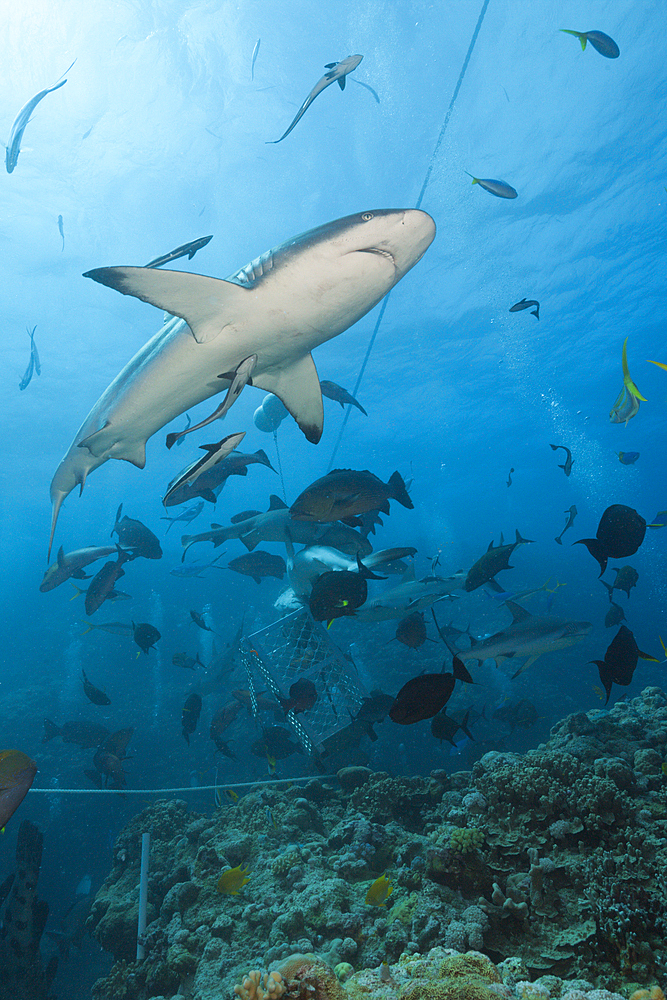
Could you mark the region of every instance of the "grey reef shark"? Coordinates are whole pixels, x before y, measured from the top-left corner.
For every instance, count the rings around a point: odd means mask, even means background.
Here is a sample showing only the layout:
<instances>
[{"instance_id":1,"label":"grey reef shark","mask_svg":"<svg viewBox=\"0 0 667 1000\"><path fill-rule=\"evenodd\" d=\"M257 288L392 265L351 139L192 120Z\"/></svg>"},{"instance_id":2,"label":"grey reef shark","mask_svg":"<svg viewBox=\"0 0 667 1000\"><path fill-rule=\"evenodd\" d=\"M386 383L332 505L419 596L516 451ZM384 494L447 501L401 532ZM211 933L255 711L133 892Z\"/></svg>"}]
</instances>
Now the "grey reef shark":
<instances>
[{"instance_id":1,"label":"grey reef shark","mask_svg":"<svg viewBox=\"0 0 667 1000\"><path fill-rule=\"evenodd\" d=\"M435 237L435 221L425 212L413 209L380 209L352 215L323 225L297 236L260 256L225 280L190 273L137 267L104 267L87 272L85 276L171 313L171 318L133 357L103 393L81 425L55 473L51 485L52 516L49 553L62 503L77 485L82 490L88 475L111 458L126 460L141 469L146 465L146 441L174 418L223 390L239 392L239 370L245 370L247 383L278 396L311 443L318 443L323 429L323 403L318 375L310 351L343 332L371 310L422 257Z\"/></svg>"}]
</instances>

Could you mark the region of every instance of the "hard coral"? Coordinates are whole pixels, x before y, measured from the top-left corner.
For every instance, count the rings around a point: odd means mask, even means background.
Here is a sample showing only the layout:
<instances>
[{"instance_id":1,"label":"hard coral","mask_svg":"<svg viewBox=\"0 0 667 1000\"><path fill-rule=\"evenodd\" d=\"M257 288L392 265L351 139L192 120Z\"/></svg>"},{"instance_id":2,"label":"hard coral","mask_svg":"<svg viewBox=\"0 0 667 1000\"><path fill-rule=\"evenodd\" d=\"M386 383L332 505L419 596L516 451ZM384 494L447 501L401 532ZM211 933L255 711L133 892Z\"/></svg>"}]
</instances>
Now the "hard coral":
<instances>
[{"instance_id":1,"label":"hard coral","mask_svg":"<svg viewBox=\"0 0 667 1000\"><path fill-rule=\"evenodd\" d=\"M345 990L334 972L329 966L312 955L293 954L281 963L278 971L286 984L289 1000L345 1000L346 996Z\"/></svg>"},{"instance_id":2,"label":"hard coral","mask_svg":"<svg viewBox=\"0 0 667 1000\"><path fill-rule=\"evenodd\" d=\"M262 974L258 969L249 973L242 983L234 987L235 994L242 1000L278 1000L286 991L286 985L280 973L276 972Z\"/></svg>"}]
</instances>

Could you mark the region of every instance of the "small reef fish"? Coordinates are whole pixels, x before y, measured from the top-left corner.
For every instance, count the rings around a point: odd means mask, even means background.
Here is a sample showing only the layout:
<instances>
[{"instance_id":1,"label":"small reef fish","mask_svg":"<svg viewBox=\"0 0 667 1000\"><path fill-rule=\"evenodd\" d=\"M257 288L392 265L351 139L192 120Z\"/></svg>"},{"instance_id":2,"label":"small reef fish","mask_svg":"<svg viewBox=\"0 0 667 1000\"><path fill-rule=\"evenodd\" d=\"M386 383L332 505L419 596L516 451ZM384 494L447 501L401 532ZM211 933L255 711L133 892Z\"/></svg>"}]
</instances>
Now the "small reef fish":
<instances>
[{"instance_id":1,"label":"small reef fish","mask_svg":"<svg viewBox=\"0 0 667 1000\"><path fill-rule=\"evenodd\" d=\"M389 514L389 498L394 499L410 510L414 507L399 471L394 472L386 484L372 473L367 470L336 469L312 483L297 498L290 508L291 519L326 522L338 520L376 510Z\"/></svg>"},{"instance_id":2,"label":"small reef fish","mask_svg":"<svg viewBox=\"0 0 667 1000\"><path fill-rule=\"evenodd\" d=\"M315 686L313 682L305 678L300 678L291 685L289 689L289 697L285 699L280 697L279 701L286 716L291 711L295 715L311 710L318 701L318 694Z\"/></svg>"},{"instance_id":3,"label":"small reef fish","mask_svg":"<svg viewBox=\"0 0 667 1000\"><path fill-rule=\"evenodd\" d=\"M134 621L132 624L134 640L144 653L148 654L149 651L161 637L161 633L154 626L149 623L140 623L135 625Z\"/></svg>"},{"instance_id":4,"label":"small reef fish","mask_svg":"<svg viewBox=\"0 0 667 1000\"><path fill-rule=\"evenodd\" d=\"M91 683L88 679L84 670L82 670L82 679L84 692L87 698L94 704L101 706L106 706L111 704L111 700L102 689L100 689Z\"/></svg>"},{"instance_id":5,"label":"small reef fish","mask_svg":"<svg viewBox=\"0 0 667 1000\"><path fill-rule=\"evenodd\" d=\"M455 684L454 674L439 673L433 674L422 674L408 681L400 690L388 714L392 721L401 725L411 725L434 716L444 707L454 690Z\"/></svg>"},{"instance_id":6,"label":"small reef fish","mask_svg":"<svg viewBox=\"0 0 667 1000\"><path fill-rule=\"evenodd\" d=\"M590 42L593 47L604 57L612 59L617 58L620 54L620 50L616 42L609 36L598 30L594 30L587 32L581 32L569 29L560 29L562 32L571 34L579 38L583 52L585 51L587 42Z\"/></svg>"},{"instance_id":7,"label":"small reef fish","mask_svg":"<svg viewBox=\"0 0 667 1000\"><path fill-rule=\"evenodd\" d=\"M625 452L621 451L617 453L620 463L624 465L634 465L640 456L640 453L636 452Z\"/></svg>"},{"instance_id":8,"label":"small reef fish","mask_svg":"<svg viewBox=\"0 0 667 1000\"><path fill-rule=\"evenodd\" d=\"M213 237L213 235L194 240L178 247L166 254L158 257L150 261L145 267L154 269L160 267L165 264L186 256L191 260L197 252L208 244Z\"/></svg>"},{"instance_id":9,"label":"small reef fish","mask_svg":"<svg viewBox=\"0 0 667 1000\"><path fill-rule=\"evenodd\" d=\"M482 179L475 177L467 171L463 171L469 176L473 178L472 183L477 184L486 191L498 197L509 199L513 199L517 198L518 194L516 190L504 181L493 179Z\"/></svg>"},{"instance_id":10,"label":"small reef fish","mask_svg":"<svg viewBox=\"0 0 667 1000\"><path fill-rule=\"evenodd\" d=\"M459 730L463 731L467 739L474 741L474 738L467 727L469 721L470 709L464 715L460 722L453 718L447 716L446 712L442 711L437 714L432 718L430 727L432 736L442 742L446 740L454 747L457 746L454 737Z\"/></svg>"},{"instance_id":11,"label":"small reef fish","mask_svg":"<svg viewBox=\"0 0 667 1000\"><path fill-rule=\"evenodd\" d=\"M220 442L199 446L206 454L189 465L170 482L162 502L165 507L169 506L169 498L185 486L192 486L200 476L208 471L214 466L225 459L240 443L245 436L245 431L225 436Z\"/></svg>"},{"instance_id":12,"label":"small reef fish","mask_svg":"<svg viewBox=\"0 0 667 1000\"><path fill-rule=\"evenodd\" d=\"M632 566L626 565L625 566L613 568L617 575L614 583L610 585L602 581L608 590L611 602L613 595L613 591L617 589L625 592L628 598L630 597L630 590L637 585L639 578L638 572Z\"/></svg>"},{"instance_id":13,"label":"small reef fish","mask_svg":"<svg viewBox=\"0 0 667 1000\"><path fill-rule=\"evenodd\" d=\"M6 150L6 168L8 173L12 173L17 164L22 140L25 129L31 118L32 113L36 107L45 96L61 88L68 81L64 79L52 87L41 91L25 104L18 114L13 124ZM76 61L76 58L65 72L69 72Z\"/></svg>"},{"instance_id":14,"label":"small reef fish","mask_svg":"<svg viewBox=\"0 0 667 1000\"><path fill-rule=\"evenodd\" d=\"M64 229L63 216L58 214L58 228L62 239L62 243L61 252L63 252L65 243Z\"/></svg>"},{"instance_id":15,"label":"small reef fish","mask_svg":"<svg viewBox=\"0 0 667 1000\"><path fill-rule=\"evenodd\" d=\"M173 524L179 521L189 524L201 513L204 507L204 502L203 500L174 517L170 517L162 516L160 519L169 521L169 525L164 534L168 533Z\"/></svg>"},{"instance_id":16,"label":"small reef fish","mask_svg":"<svg viewBox=\"0 0 667 1000\"><path fill-rule=\"evenodd\" d=\"M578 513L576 506L574 504L565 512L568 516L565 526L560 535L554 539L557 543L562 545L562 536L568 529L572 527L575 519Z\"/></svg>"},{"instance_id":17,"label":"small reef fish","mask_svg":"<svg viewBox=\"0 0 667 1000\"><path fill-rule=\"evenodd\" d=\"M217 882L217 892L232 895L238 895L240 890L250 881L248 865L243 866L239 865L234 868L229 869L220 876Z\"/></svg>"},{"instance_id":18,"label":"small reef fish","mask_svg":"<svg viewBox=\"0 0 667 1000\"><path fill-rule=\"evenodd\" d=\"M554 451L561 449L565 451L566 455L565 464L557 466L563 469L565 475L569 478L574 462L572 458L571 451L565 446L550 444L551 449Z\"/></svg>"},{"instance_id":19,"label":"small reef fish","mask_svg":"<svg viewBox=\"0 0 667 1000\"><path fill-rule=\"evenodd\" d=\"M36 764L33 760L20 750L9 749L0 752L0 830L4 830L5 825L21 804L31 786L38 769Z\"/></svg>"},{"instance_id":20,"label":"small reef fish","mask_svg":"<svg viewBox=\"0 0 667 1000\"><path fill-rule=\"evenodd\" d=\"M388 898L393 891L393 887L389 879L383 874L370 885L365 898L365 904L375 906L385 906Z\"/></svg>"},{"instance_id":21,"label":"small reef fish","mask_svg":"<svg viewBox=\"0 0 667 1000\"><path fill-rule=\"evenodd\" d=\"M610 412L610 422L615 423L623 423L627 426L628 421L638 414L640 406L640 401L648 401L641 394L630 376L627 359L627 336L622 347L622 368L624 384Z\"/></svg>"},{"instance_id":22,"label":"small reef fish","mask_svg":"<svg viewBox=\"0 0 667 1000\"><path fill-rule=\"evenodd\" d=\"M609 558L624 558L635 554L643 542L647 526L654 527L661 527L660 523L648 525L644 518L634 509L622 504L614 504L605 510L600 520L595 538L583 538L572 544L584 544L590 553L598 562L601 568L600 577L605 572Z\"/></svg>"},{"instance_id":23,"label":"small reef fish","mask_svg":"<svg viewBox=\"0 0 667 1000\"><path fill-rule=\"evenodd\" d=\"M183 653L172 655L172 664L181 668L193 670L196 670L197 666L205 667L205 664L200 660L198 652L195 658L190 657L184 651Z\"/></svg>"},{"instance_id":24,"label":"small reef fish","mask_svg":"<svg viewBox=\"0 0 667 1000\"><path fill-rule=\"evenodd\" d=\"M251 59L251 81L254 81L254 70L261 42L261 38L258 39L254 47Z\"/></svg>"},{"instance_id":25,"label":"small reef fish","mask_svg":"<svg viewBox=\"0 0 667 1000\"><path fill-rule=\"evenodd\" d=\"M128 557L133 559L139 557L151 559L158 559L162 558L163 553L158 539L143 523L126 515L122 517L123 503L117 509L116 521L110 535L117 534L119 545L125 550L130 550Z\"/></svg>"},{"instance_id":26,"label":"small reef fish","mask_svg":"<svg viewBox=\"0 0 667 1000\"><path fill-rule=\"evenodd\" d=\"M36 326L31 331L29 327L26 328L31 341L31 353L27 368L19 385L20 392L25 390L30 383L34 374L41 375L41 366L39 357L34 338Z\"/></svg>"},{"instance_id":27,"label":"small reef fish","mask_svg":"<svg viewBox=\"0 0 667 1000\"><path fill-rule=\"evenodd\" d=\"M492 540L486 553L475 562L468 573L461 587L469 593L486 583L495 583L497 590L499 586L494 578L500 571L514 568L509 565L509 559L518 545L532 543L534 540L524 539L516 528L516 539L515 543L504 545L502 533L499 546L494 547Z\"/></svg>"},{"instance_id":28,"label":"small reef fish","mask_svg":"<svg viewBox=\"0 0 667 1000\"><path fill-rule=\"evenodd\" d=\"M326 64L327 72L312 89L284 134L277 140L267 141L271 144L275 144L283 140L294 128L318 95L329 86L337 81L341 90L345 90L346 76L355 70L362 60L363 55L351 55L337 63Z\"/></svg>"},{"instance_id":29,"label":"small reef fish","mask_svg":"<svg viewBox=\"0 0 667 1000\"><path fill-rule=\"evenodd\" d=\"M207 625L205 620L202 615L198 612L194 610L190 610L189 612L193 622L201 629L206 631L213 632L214 630Z\"/></svg>"},{"instance_id":30,"label":"small reef fish","mask_svg":"<svg viewBox=\"0 0 667 1000\"><path fill-rule=\"evenodd\" d=\"M511 487L513 481L512 480L512 474L516 471L513 467L509 469L508 479L506 483L506 484L508 488Z\"/></svg>"},{"instance_id":31,"label":"small reef fish","mask_svg":"<svg viewBox=\"0 0 667 1000\"><path fill-rule=\"evenodd\" d=\"M613 683L625 686L630 685L639 659L660 662L657 658L640 650L637 645L633 634L625 625L621 625L619 631L608 647L603 661L596 660L588 661L597 665L601 682L607 695L605 704L608 703Z\"/></svg>"},{"instance_id":32,"label":"small reef fish","mask_svg":"<svg viewBox=\"0 0 667 1000\"><path fill-rule=\"evenodd\" d=\"M182 711L181 726L182 724L182 734L188 745L190 744L190 737L196 730L200 715L202 706L202 699L197 693L191 693L186 699Z\"/></svg>"},{"instance_id":33,"label":"small reef fish","mask_svg":"<svg viewBox=\"0 0 667 1000\"><path fill-rule=\"evenodd\" d=\"M511 312L518 312L529 308L533 306L537 307L530 313L533 315L539 320L539 309L540 303L536 300L528 300L524 298L513 305L509 310Z\"/></svg>"},{"instance_id":34,"label":"small reef fish","mask_svg":"<svg viewBox=\"0 0 667 1000\"><path fill-rule=\"evenodd\" d=\"M343 409L346 403L354 406L367 416L367 412L355 398L346 390L332 381L324 380L320 380L320 386L322 395L339 403Z\"/></svg>"}]
</instances>

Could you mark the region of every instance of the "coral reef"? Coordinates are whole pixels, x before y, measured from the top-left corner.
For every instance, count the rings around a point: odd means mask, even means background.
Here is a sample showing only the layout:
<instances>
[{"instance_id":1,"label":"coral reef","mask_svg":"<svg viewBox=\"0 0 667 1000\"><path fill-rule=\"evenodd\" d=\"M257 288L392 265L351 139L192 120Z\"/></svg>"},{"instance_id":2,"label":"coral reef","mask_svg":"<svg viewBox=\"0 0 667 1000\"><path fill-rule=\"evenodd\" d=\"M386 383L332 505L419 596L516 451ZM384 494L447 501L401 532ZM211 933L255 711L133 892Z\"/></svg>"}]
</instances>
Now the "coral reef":
<instances>
[{"instance_id":1,"label":"coral reef","mask_svg":"<svg viewBox=\"0 0 667 1000\"><path fill-rule=\"evenodd\" d=\"M193 1000L212 1000L236 994L244 1000L274 996L284 981L286 1000L341 1000L345 996L401 997L458 1000L485 1000L490 993L509 1000L568 1000L610 1000L604 989L648 990L667 975L667 883L667 811L662 761L667 749L667 696L658 688L648 688L632 701L566 718L552 730L550 741L523 755L492 750L466 772L434 771L430 777L400 778L362 768L345 768L340 785L313 778L305 786L280 789L259 783L235 804L226 804L208 817L188 812L184 801L159 802L134 818L116 840L112 871L96 898L88 925L117 961L109 976L95 984L95 1000L147 1000L184 994ZM145 962L134 963L141 832L152 832ZM215 886L223 870L245 866L253 879L235 895L218 894ZM382 909L364 904L369 883L385 872L395 889ZM418 988L419 970L439 963L434 983ZM473 949L464 967L442 947L461 953ZM456 967L467 969L454 989ZM451 959L446 985L441 963ZM472 975L471 961L487 971Z\"/></svg>"}]
</instances>

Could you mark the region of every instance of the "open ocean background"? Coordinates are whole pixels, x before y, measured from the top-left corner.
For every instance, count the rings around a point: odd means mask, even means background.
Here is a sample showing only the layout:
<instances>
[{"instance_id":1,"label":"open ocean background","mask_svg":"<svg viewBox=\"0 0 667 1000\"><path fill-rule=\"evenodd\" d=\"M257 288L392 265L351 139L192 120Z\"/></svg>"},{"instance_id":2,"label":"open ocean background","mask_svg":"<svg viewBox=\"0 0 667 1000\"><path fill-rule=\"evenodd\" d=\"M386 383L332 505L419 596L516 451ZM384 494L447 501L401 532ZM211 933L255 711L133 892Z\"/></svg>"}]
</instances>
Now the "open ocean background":
<instances>
[{"instance_id":1,"label":"open ocean background","mask_svg":"<svg viewBox=\"0 0 667 1000\"><path fill-rule=\"evenodd\" d=\"M43 717L136 727L127 766L129 787L149 789L211 783L216 765L206 706L189 748L180 735L180 711L194 678L170 663L177 651L211 657L211 637L192 626L188 609L204 610L225 645L245 614L248 631L272 621L281 583L210 571L202 579L182 580L169 574L180 562L179 524L163 539L163 489L201 444L242 428L244 453L263 447L276 465L275 441L252 424L263 393L246 388L222 430L207 428L168 453L162 432L150 440L145 471L113 460L91 476L81 498L73 492L61 512L54 549L107 543L118 504L161 536L164 559L132 563L120 585L134 600L98 612L98 620L151 621L163 634L156 651L137 657L134 644L96 630L82 637L83 605L68 585L41 595L50 518L49 481L80 423L108 383L161 324L160 311L81 278L82 272L105 265L139 264L197 237L214 234L209 246L173 267L223 277L297 233L358 211L414 207L428 175L421 207L435 218L438 234L423 259L392 291L357 396L369 415L351 410L334 465L372 471L386 481L396 468L411 484L412 512L396 504L373 540L374 546L415 545L417 576L426 576L437 553L443 575L471 566L493 540L519 532L538 543L518 549L500 584L515 591L559 580L553 613L595 623L590 636L569 651L546 656L515 681L489 663L474 672L480 690L458 692L452 704L496 709L508 699L528 698L539 711L535 728L513 734L483 719L474 734L513 750L535 746L562 715L601 706L592 658L600 659L616 631L603 627L609 600L586 548L568 543L594 534L601 514L612 503L628 504L649 520L666 506L667 373L646 359L667 363L665 233L667 214L667 12L662 2L458 0L452 4L382 0L198 2L163 0L99 4L25 0L5 8L0 132L6 141L18 109L75 61L64 87L43 99L26 129L17 168L0 179L3 326L0 391L0 548L3 558L0 687L1 744L28 752L40 765L35 787L85 788L90 754L57 741L41 745ZM54 927L86 873L96 889L108 870L112 840L132 814L152 799L29 795L20 812L46 830L40 894L50 902ZM393 692L422 669L440 669L444 648L387 646L397 623L335 622L331 638L354 653L364 685ZM658 653L667 632L667 532L655 531L631 560L640 577L630 599L616 593L640 647ZM425 723L398 731L387 721L367 753L370 766L405 774L471 766L432 739ZM338 404L325 399L325 435L314 448L288 417L277 433L288 504L329 466L345 415ZM314 354L319 375L354 391L380 307ZM245 479L231 478L217 503L183 531L200 532L246 508L267 509L269 493L283 494L278 475L254 465ZM484 636L509 624L503 606L479 592L436 608L439 618ZM89 939L60 970L55 992L82 997L110 962ZM365 56L344 90L328 87L285 140L274 146L328 63L354 52ZM627 427L610 423L608 414L622 386L621 349L627 336L630 373L647 401ZM239 751L254 729L241 719L235 761L222 760L219 780L232 782L265 776L267 762ZM604 30L620 45L620 59L606 59L557 29ZM495 198L470 181L465 172L509 182L519 193L514 201ZM30 356L26 327L34 327L43 370L22 393L18 386ZM629 693L663 682L665 666L641 661ZM112 705L101 710L83 699L81 668L111 696ZM17 821L0 840L0 879L12 865ZM572 449L573 475L565 478L550 442ZM522 297L540 300L540 320L508 308ZM309 772L305 757L279 764L280 778ZM579 515L561 548L553 544L573 503ZM199 545L188 557L208 562L219 550ZM212 794L192 795L193 808L212 809ZM619 463L619 450L641 453L634 467ZM192 412L193 423L212 409L208 401ZM229 558L246 551L230 541ZM251 81L251 55L261 40ZM544 594L527 606L544 609Z\"/></svg>"}]
</instances>

